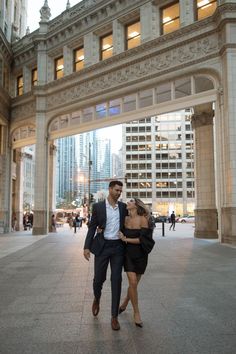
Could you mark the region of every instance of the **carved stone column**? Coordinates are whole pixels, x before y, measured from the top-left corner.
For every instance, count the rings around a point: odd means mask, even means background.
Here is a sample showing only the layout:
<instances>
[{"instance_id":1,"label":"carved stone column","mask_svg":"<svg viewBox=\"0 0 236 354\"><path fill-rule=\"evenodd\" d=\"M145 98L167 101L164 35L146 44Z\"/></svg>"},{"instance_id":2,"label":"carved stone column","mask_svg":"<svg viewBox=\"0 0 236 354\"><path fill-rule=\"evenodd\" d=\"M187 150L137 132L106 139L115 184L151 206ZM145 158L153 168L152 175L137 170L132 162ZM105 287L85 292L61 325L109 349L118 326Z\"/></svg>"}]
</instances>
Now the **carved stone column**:
<instances>
[{"instance_id":1,"label":"carved stone column","mask_svg":"<svg viewBox=\"0 0 236 354\"><path fill-rule=\"evenodd\" d=\"M64 46L63 48L64 66L64 75L68 75L72 73L73 71L73 53L72 49L67 46Z\"/></svg>"},{"instance_id":2,"label":"carved stone column","mask_svg":"<svg viewBox=\"0 0 236 354\"><path fill-rule=\"evenodd\" d=\"M141 39L142 43L151 40L160 36L160 17L159 10L158 6L153 4L152 2L148 2L140 7L140 11L141 31Z\"/></svg>"},{"instance_id":3,"label":"carved stone column","mask_svg":"<svg viewBox=\"0 0 236 354\"><path fill-rule=\"evenodd\" d=\"M221 125L222 159L223 162L221 166L222 176L221 184L222 188L221 228L221 239L223 243L226 243L236 245L236 126L235 122L236 112L236 68L235 64L236 56L236 49L233 47L235 30L235 26L231 23L227 28L227 43L230 43L231 48L225 51L222 55L222 69L223 93L221 105L221 115L222 127ZM235 4L236 0L233 1Z\"/></svg>"},{"instance_id":4,"label":"carved stone column","mask_svg":"<svg viewBox=\"0 0 236 354\"><path fill-rule=\"evenodd\" d=\"M184 0L180 0L180 20L181 26L185 26L190 24L194 22L194 15L196 10L195 7L195 1L193 0L187 0L189 1Z\"/></svg>"},{"instance_id":5,"label":"carved stone column","mask_svg":"<svg viewBox=\"0 0 236 354\"><path fill-rule=\"evenodd\" d=\"M114 19L112 23L113 29L113 55L115 55L121 53L125 50L125 40L124 42L125 34L125 28L123 24L117 19Z\"/></svg>"},{"instance_id":6,"label":"carved stone column","mask_svg":"<svg viewBox=\"0 0 236 354\"><path fill-rule=\"evenodd\" d=\"M52 232L51 219L52 214L55 213L55 199L56 175L56 150L57 150L56 146L52 140L49 144L49 187L48 185L49 193L49 232Z\"/></svg>"},{"instance_id":7,"label":"carved stone column","mask_svg":"<svg viewBox=\"0 0 236 354\"><path fill-rule=\"evenodd\" d=\"M33 235L44 235L48 233L48 150L47 127L47 123L45 110L46 104L46 97L37 97L36 106L36 138L35 161L35 193L34 214Z\"/></svg>"},{"instance_id":8,"label":"carved stone column","mask_svg":"<svg viewBox=\"0 0 236 354\"><path fill-rule=\"evenodd\" d=\"M195 196L196 200L195 219L195 231L194 236L197 238L212 238L210 239L218 238L217 225L217 216L215 192L214 154L213 127L213 119L214 113L209 104L194 107L194 114L192 117L192 126L194 130L194 145L195 149L194 153L195 157Z\"/></svg>"},{"instance_id":9,"label":"carved stone column","mask_svg":"<svg viewBox=\"0 0 236 354\"><path fill-rule=\"evenodd\" d=\"M12 209L12 150L11 145L7 146L6 141L4 141L4 146L6 146L6 150L4 150L2 155L0 155L0 220L1 228L2 232L11 232L12 217L11 213ZM4 139L8 139L8 130L4 128Z\"/></svg>"},{"instance_id":10,"label":"carved stone column","mask_svg":"<svg viewBox=\"0 0 236 354\"><path fill-rule=\"evenodd\" d=\"M23 229L23 185L24 181L23 170L23 155L21 151L21 149L17 149L16 152L16 175L14 195L14 199L13 206L14 204L13 213L12 217L16 216L16 229L14 230L18 231Z\"/></svg>"},{"instance_id":11,"label":"carved stone column","mask_svg":"<svg viewBox=\"0 0 236 354\"><path fill-rule=\"evenodd\" d=\"M85 60L84 58L84 63L86 67L99 62L99 40L98 36L91 32L87 34L85 34L84 39L84 54Z\"/></svg>"}]
</instances>

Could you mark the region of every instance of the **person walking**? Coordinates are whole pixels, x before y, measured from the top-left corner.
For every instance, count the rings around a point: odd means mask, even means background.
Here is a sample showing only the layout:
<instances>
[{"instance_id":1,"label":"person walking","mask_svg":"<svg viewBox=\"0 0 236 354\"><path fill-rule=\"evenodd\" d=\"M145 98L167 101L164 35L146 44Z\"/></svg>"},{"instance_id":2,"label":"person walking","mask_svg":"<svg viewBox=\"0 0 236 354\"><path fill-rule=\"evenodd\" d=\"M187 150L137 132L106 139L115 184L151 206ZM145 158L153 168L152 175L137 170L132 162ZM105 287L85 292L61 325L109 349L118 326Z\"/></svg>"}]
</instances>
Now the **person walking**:
<instances>
[{"instance_id":1,"label":"person walking","mask_svg":"<svg viewBox=\"0 0 236 354\"><path fill-rule=\"evenodd\" d=\"M82 225L82 218L81 218L79 213L75 216L74 223L74 234L76 234L76 233L77 227L79 230Z\"/></svg>"},{"instance_id":2,"label":"person walking","mask_svg":"<svg viewBox=\"0 0 236 354\"><path fill-rule=\"evenodd\" d=\"M170 217L171 224L169 229L170 231L172 227L174 232L175 231L175 227L176 219L174 211L172 211L172 213Z\"/></svg>"},{"instance_id":3,"label":"person walking","mask_svg":"<svg viewBox=\"0 0 236 354\"><path fill-rule=\"evenodd\" d=\"M145 205L140 199L135 198L127 202L127 209L129 214L125 220L125 226L124 233L120 232L120 238L126 245L124 264L124 269L127 275L129 284L126 296L119 309L119 313L125 311L130 300L132 304L134 320L135 325L139 327L144 327L141 319L138 301L138 294L137 287L142 275L146 269L148 261L148 255L155 243L152 237L154 228L151 216Z\"/></svg>"},{"instance_id":4,"label":"person walking","mask_svg":"<svg viewBox=\"0 0 236 354\"><path fill-rule=\"evenodd\" d=\"M94 273L93 286L94 298L92 306L92 312L94 316L97 316L100 310L100 301L103 284L106 279L107 268L109 263L111 268L111 326L113 330L120 330L120 325L118 319L119 306L121 293L122 269L124 258L124 245L119 236L119 231L123 230L125 219L127 212L126 204L119 201L118 200L122 192L123 182L116 180L109 182L109 194L106 200L94 204L90 221L88 226L88 230L84 246L84 256L86 260L90 260L90 252L94 253Z\"/></svg>"},{"instance_id":5,"label":"person walking","mask_svg":"<svg viewBox=\"0 0 236 354\"><path fill-rule=\"evenodd\" d=\"M56 218L54 214L52 214L51 218L51 222L52 232L57 232L56 225Z\"/></svg>"}]
</instances>

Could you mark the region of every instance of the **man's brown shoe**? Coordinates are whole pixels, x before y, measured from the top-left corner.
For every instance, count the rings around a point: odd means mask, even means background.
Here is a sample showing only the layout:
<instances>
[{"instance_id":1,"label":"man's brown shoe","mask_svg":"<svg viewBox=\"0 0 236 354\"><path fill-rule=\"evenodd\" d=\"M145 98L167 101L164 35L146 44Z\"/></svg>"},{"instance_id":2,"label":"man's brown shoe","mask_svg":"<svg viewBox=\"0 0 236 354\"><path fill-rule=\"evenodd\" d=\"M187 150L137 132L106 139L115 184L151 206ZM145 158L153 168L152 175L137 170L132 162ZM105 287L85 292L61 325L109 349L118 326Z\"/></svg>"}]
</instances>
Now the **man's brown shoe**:
<instances>
[{"instance_id":1,"label":"man's brown shoe","mask_svg":"<svg viewBox=\"0 0 236 354\"><path fill-rule=\"evenodd\" d=\"M92 312L94 316L97 316L99 312L100 308L99 303L99 299L98 301L95 297L92 305Z\"/></svg>"},{"instance_id":2,"label":"man's brown shoe","mask_svg":"<svg viewBox=\"0 0 236 354\"><path fill-rule=\"evenodd\" d=\"M112 331L113 330L120 330L120 325L118 321L117 317L112 317L111 322Z\"/></svg>"}]
</instances>

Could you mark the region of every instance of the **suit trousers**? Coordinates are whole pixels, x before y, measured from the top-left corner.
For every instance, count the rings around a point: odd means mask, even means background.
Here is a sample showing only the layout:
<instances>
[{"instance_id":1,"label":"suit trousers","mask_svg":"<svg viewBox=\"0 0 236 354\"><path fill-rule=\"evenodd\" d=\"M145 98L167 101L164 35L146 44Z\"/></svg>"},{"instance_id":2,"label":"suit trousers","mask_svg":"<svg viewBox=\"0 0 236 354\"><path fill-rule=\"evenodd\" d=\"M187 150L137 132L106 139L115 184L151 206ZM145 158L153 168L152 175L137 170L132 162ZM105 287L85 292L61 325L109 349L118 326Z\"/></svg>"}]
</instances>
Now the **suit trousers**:
<instances>
[{"instance_id":1,"label":"suit trousers","mask_svg":"<svg viewBox=\"0 0 236 354\"><path fill-rule=\"evenodd\" d=\"M117 317L118 315L119 306L121 293L122 273L122 268L124 260L124 246L122 240L105 240L105 244L103 250L99 256L95 256L94 265L94 273L93 288L95 299L99 300L101 296L102 288L103 284L106 279L108 265L110 262L111 272L111 291L112 295L111 312L112 317Z\"/></svg>"}]
</instances>

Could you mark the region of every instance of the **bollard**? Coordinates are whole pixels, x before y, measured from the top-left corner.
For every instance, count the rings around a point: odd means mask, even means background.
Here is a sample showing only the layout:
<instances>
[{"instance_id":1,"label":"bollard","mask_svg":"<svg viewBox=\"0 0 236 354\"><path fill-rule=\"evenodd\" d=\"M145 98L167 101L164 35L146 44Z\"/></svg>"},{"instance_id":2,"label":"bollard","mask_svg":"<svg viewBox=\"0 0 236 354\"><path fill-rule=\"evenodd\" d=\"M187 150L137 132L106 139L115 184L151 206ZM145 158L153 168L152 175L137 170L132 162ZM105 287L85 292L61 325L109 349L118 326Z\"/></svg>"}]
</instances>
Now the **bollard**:
<instances>
[{"instance_id":1,"label":"bollard","mask_svg":"<svg viewBox=\"0 0 236 354\"><path fill-rule=\"evenodd\" d=\"M165 235L165 224L163 220L162 222L162 237L166 236Z\"/></svg>"}]
</instances>

